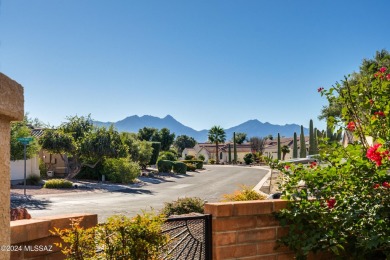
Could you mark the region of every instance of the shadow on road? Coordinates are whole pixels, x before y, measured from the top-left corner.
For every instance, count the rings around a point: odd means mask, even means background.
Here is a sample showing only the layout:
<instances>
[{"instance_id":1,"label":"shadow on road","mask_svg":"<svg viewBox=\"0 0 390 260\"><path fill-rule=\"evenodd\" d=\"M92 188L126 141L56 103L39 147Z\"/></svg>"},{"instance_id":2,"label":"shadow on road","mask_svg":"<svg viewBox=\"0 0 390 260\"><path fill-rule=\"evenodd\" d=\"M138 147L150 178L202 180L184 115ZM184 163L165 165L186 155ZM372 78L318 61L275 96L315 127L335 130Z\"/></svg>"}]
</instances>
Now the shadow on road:
<instances>
[{"instance_id":1,"label":"shadow on road","mask_svg":"<svg viewBox=\"0 0 390 260\"><path fill-rule=\"evenodd\" d=\"M152 195L153 193L152 191L143 189L137 189L131 188L133 189L127 188L125 189L123 189L112 191L114 193L116 192L130 194L147 194Z\"/></svg>"},{"instance_id":2,"label":"shadow on road","mask_svg":"<svg viewBox=\"0 0 390 260\"><path fill-rule=\"evenodd\" d=\"M30 195L24 196L25 195L15 194L17 195L12 194L11 197L11 208L15 208L20 207L25 208L29 210L41 210L46 209L49 204L51 203L49 200L45 199L38 199L34 198Z\"/></svg>"}]
</instances>

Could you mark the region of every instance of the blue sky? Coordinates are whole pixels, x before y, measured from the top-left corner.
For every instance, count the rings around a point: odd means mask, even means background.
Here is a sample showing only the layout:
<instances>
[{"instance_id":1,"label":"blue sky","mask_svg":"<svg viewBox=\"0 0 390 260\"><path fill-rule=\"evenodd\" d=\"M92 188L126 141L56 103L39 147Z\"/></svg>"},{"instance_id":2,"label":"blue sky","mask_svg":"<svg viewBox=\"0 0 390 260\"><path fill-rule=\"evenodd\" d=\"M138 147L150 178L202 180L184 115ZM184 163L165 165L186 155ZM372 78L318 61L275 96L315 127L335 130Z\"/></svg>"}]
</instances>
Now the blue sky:
<instances>
[{"instance_id":1,"label":"blue sky","mask_svg":"<svg viewBox=\"0 0 390 260\"><path fill-rule=\"evenodd\" d=\"M95 0L0 0L0 71L22 84L25 89L25 109L30 115L55 126L65 121L66 116L91 114L92 118L101 121L117 121L132 115L150 115L163 117L169 114L184 124L198 130L208 129L214 125L229 128L250 119L277 124L297 123L308 127L309 119L314 119L316 128L324 128L325 123L317 120L321 107L327 103L317 92L318 87L328 88L345 75L357 70L363 58L372 58L377 50L387 49L390 41L388 12L390 5L388 0L368 1L304 0L241 1L221 0L217 1L203 0L198 1L124 0L109 1Z\"/></svg>"}]
</instances>

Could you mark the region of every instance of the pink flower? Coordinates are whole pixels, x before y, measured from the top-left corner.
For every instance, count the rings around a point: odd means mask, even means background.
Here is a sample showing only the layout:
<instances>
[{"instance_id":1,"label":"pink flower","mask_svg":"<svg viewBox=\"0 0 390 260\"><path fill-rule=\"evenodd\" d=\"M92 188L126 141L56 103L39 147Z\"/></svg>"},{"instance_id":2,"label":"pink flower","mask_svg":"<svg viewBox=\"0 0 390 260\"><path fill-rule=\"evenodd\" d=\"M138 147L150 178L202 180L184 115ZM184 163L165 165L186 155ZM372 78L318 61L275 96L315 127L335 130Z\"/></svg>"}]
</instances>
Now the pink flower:
<instances>
[{"instance_id":1,"label":"pink flower","mask_svg":"<svg viewBox=\"0 0 390 260\"><path fill-rule=\"evenodd\" d=\"M390 80L390 74L387 74L386 77L387 80Z\"/></svg>"},{"instance_id":2,"label":"pink flower","mask_svg":"<svg viewBox=\"0 0 390 260\"><path fill-rule=\"evenodd\" d=\"M317 164L316 162L312 162L310 165L310 168L313 168L318 165Z\"/></svg>"},{"instance_id":3,"label":"pink flower","mask_svg":"<svg viewBox=\"0 0 390 260\"><path fill-rule=\"evenodd\" d=\"M285 170L289 170L290 169L290 165L286 165L285 168Z\"/></svg>"},{"instance_id":4,"label":"pink flower","mask_svg":"<svg viewBox=\"0 0 390 260\"><path fill-rule=\"evenodd\" d=\"M382 67L378 70L383 73L384 72L388 69L386 67Z\"/></svg>"},{"instance_id":5,"label":"pink flower","mask_svg":"<svg viewBox=\"0 0 390 260\"><path fill-rule=\"evenodd\" d=\"M352 121L348 123L347 128L348 130L352 132L355 131L356 127L355 122Z\"/></svg>"},{"instance_id":6,"label":"pink flower","mask_svg":"<svg viewBox=\"0 0 390 260\"><path fill-rule=\"evenodd\" d=\"M372 161L374 161L378 167L379 166L382 164L382 159L386 156L388 155L388 151L382 152L378 151L378 150L381 146L381 144L375 144L375 145L371 147L367 150L366 157Z\"/></svg>"},{"instance_id":7,"label":"pink flower","mask_svg":"<svg viewBox=\"0 0 390 260\"><path fill-rule=\"evenodd\" d=\"M377 183L373 185L373 188L376 189L380 187L381 186Z\"/></svg>"},{"instance_id":8,"label":"pink flower","mask_svg":"<svg viewBox=\"0 0 390 260\"><path fill-rule=\"evenodd\" d=\"M327 203L328 208L330 209L334 208L336 201L335 199L330 199L326 201Z\"/></svg>"},{"instance_id":9,"label":"pink flower","mask_svg":"<svg viewBox=\"0 0 390 260\"><path fill-rule=\"evenodd\" d=\"M324 89L325 88L321 87L317 89L318 92L322 92Z\"/></svg>"},{"instance_id":10,"label":"pink flower","mask_svg":"<svg viewBox=\"0 0 390 260\"><path fill-rule=\"evenodd\" d=\"M386 188L390 188L390 184L387 182L383 182L382 186Z\"/></svg>"}]
</instances>

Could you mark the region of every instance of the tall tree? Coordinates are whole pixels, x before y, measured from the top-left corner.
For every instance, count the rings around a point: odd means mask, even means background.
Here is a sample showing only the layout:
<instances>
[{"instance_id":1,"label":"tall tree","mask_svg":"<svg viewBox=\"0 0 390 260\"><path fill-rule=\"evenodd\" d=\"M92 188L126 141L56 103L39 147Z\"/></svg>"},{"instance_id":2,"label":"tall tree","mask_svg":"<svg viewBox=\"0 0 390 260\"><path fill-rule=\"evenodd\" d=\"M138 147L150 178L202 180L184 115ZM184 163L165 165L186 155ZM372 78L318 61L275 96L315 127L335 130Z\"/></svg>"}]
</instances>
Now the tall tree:
<instances>
[{"instance_id":1,"label":"tall tree","mask_svg":"<svg viewBox=\"0 0 390 260\"><path fill-rule=\"evenodd\" d=\"M263 154L265 148L266 138L256 137L251 137L249 141L251 145L251 149L255 151L261 153L259 154Z\"/></svg>"},{"instance_id":2,"label":"tall tree","mask_svg":"<svg viewBox=\"0 0 390 260\"><path fill-rule=\"evenodd\" d=\"M237 164L237 150L236 139L236 135L234 131L233 136L233 143L234 159L234 164Z\"/></svg>"},{"instance_id":3,"label":"tall tree","mask_svg":"<svg viewBox=\"0 0 390 260\"><path fill-rule=\"evenodd\" d=\"M170 130L167 128L163 128L158 131L158 133L157 138L152 140L162 143L161 144L161 150L164 151L168 151L173 143L175 138L175 134L174 133L170 133Z\"/></svg>"},{"instance_id":4,"label":"tall tree","mask_svg":"<svg viewBox=\"0 0 390 260\"><path fill-rule=\"evenodd\" d=\"M241 144L245 142L246 140L247 142L247 135L246 133L238 132L239 133L235 133L235 139L237 144ZM233 142L233 137L232 140Z\"/></svg>"},{"instance_id":5,"label":"tall tree","mask_svg":"<svg viewBox=\"0 0 390 260\"><path fill-rule=\"evenodd\" d=\"M304 133L303 126L301 125L300 142L300 158L306 158L306 145Z\"/></svg>"},{"instance_id":6,"label":"tall tree","mask_svg":"<svg viewBox=\"0 0 390 260\"><path fill-rule=\"evenodd\" d=\"M231 145L229 142L228 147L228 161L230 165L232 161L231 150Z\"/></svg>"},{"instance_id":7,"label":"tall tree","mask_svg":"<svg viewBox=\"0 0 390 260\"><path fill-rule=\"evenodd\" d=\"M281 146L280 135L278 132L277 141L277 159L280 160L281 160Z\"/></svg>"},{"instance_id":8,"label":"tall tree","mask_svg":"<svg viewBox=\"0 0 390 260\"><path fill-rule=\"evenodd\" d=\"M285 159L286 154L290 152L290 150L288 146L287 145L283 145L281 148L282 156L282 160L286 160Z\"/></svg>"},{"instance_id":9,"label":"tall tree","mask_svg":"<svg viewBox=\"0 0 390 260\"><path fill-rule=\"evenodd\" d=\"M293 158L298 158L298 147L297 140L297 136L296 132L294 132L293 147Z\"/></svg>"},{"instance_id":10,"label":"tall tree","mask_svg":"<svg viewBox=\"0 0 390 260\"><path fill-rule=\"evenodd\" d=\"M141 129L139 129L138 134L138 139L148 141L159 141L154 139L158 138L158 129L150 127L144 127Z\"/></svg>"},{"instance_id":11,"label":"tall tree","mask_svg":"<svg viewBox=\"0 0 390 260\"><path fill-rule=\"evenodd\" d=\"M28 124L27 117L25 117L25 120L21 122L12 122L11 125L10 149L10 160L14 161L16 160L20 160L24 159L24 145L18 141L18 138L29 137L31 137L31 130L30 128L26 126ZM38 143L34 137L33 140L26 147L26 158L28 159L33 157L38 153L39 147Z\"/></svg>"},{"instance_id":12,"label":"tall tree","mask_svg":"<svg viewBox=\"0 0 390 260\"><path fill-rule=\"evenodd\" d=\"M226 134L223 128L219 126L214 126L209 130L208 135L208 139L211 143L215 143L216 145L215 156L216 154L216 162L218 165L219 161L219 157L218 155L219 147L219 143L221 143L225 142L226 138Z\"/></svg>"},{"instance_id":13,"label":"tall tree","mask_svg":"<svg viewBox=\"0 0 390 260\"><path fill-rule=\"evenodd\" d=\"M314 120L310 119L309 128L309 155L311 155L316 154L315 149L315 139L314 134L315 136L314 130L313 121Z\"/></svg>"},{"instance_id":14,"label":"tall tree","mask_svg":"<svg viewBox=\"0 0 390 260\"><path fill-rule=\"evenodd\" d=\"M181 136L177 136L175 140L173 145L177 148L179 154L181 155L184 149L187 148L193 148L196 144L197 143L195 139L186 135L179 135Z\"/></svg>"}]
</instances>

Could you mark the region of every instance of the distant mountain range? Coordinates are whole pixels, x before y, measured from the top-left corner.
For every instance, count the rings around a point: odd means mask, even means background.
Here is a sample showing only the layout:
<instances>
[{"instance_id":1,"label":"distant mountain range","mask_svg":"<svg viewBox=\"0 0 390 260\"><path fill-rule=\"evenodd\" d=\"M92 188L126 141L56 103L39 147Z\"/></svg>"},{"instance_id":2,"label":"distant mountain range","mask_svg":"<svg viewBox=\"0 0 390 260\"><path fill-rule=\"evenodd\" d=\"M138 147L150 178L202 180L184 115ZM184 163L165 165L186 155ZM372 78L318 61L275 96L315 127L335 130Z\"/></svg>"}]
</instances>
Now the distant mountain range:
<instances>
[{"instance_id":1,"label":"distant mountain range","mask_svg":"<svg viewBox=\"0 0 390 260\"><path fill-rule=\"evenodd\" d=\"M112 124L119 132L132 132L136 133L140 129L144 127L151 127L159 129L166 127L177 136L180 135L186 135L192 137L199 142L203 142L207 141L208 130L204 130L198 131L184 125L169 115L163 118L156 117L148 115L140 116L134 115L116 122L106 122L94 121L94 125L108 127ZM295 131L299 136L300 132L300 125L294 124L278 125L274 125L267 122L263 123L256 119L250 120L236 126L226 129L225 129L227 141L231 139L233 135L233 132L241 132L246 133L248 138L256 136L263 137L270 135L271 133L275 138L279 132L281 136L292 137ZM304 128L305 135L308 135L308 129Z\"/></svg>"}]
</instances>

